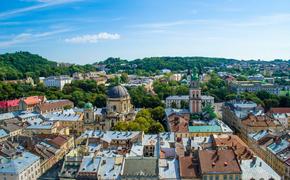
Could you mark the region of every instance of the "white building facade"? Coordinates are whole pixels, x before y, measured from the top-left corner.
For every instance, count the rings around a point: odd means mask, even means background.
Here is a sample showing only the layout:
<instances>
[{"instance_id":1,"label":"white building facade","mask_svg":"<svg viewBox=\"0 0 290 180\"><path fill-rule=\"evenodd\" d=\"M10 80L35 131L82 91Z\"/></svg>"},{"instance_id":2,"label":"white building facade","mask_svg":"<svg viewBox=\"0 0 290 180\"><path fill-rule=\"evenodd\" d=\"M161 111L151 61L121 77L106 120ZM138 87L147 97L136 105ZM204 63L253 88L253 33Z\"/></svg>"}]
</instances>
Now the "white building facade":
<instances>
[{"instance_id":1,"label":"white building facade","mask_svg":"<svg viewBox=\"0 0 290 180\"><path fill-rule=\"evenodd\" d=\"M50 87L56 87L60 89L61 90L62 90L65 84L70 84L72 82L72 78L68 76L50 76L52 77L48 77L43 80L43 81L45 85L45 86Z\"/></svg>"},{"instance_id":2,"label":"white building facade","mask_svg":"<svg viewBox=\"0 0 290 180\"><path fill-rule=\"evenodd\" d=\"M16 156L18 157L8 158L2 157L0 158L1 162L0 167L0 179L3 180L35 180L41 175L40 172L40 158L37 156L31 153L27 152L22 152L21 155Z\"/></svg>"}]
</instances>

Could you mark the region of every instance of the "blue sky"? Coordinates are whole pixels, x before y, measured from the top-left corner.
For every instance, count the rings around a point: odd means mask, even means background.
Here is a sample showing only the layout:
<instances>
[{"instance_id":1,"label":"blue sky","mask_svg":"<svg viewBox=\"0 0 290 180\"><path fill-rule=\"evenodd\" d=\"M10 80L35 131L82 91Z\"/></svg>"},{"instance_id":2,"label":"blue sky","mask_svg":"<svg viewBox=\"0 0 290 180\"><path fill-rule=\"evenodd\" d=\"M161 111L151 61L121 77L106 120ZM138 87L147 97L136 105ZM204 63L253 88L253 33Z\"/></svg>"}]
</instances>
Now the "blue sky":
<instances>
[{"instance_id":1,"label":"blue sky","mask_svg":"<svg viewBox=\"0 0 290 180\"><path fill-rule=\"evenodd\" d=\"M83 64L91 63L111 57L118 57L130 59L141 58L151 56L199 56L222 57L245 59L263 59L268 60L277 58L290 59L290 0L284 0L163 0L0 0L0 53L20 51L28 51L39 54L51 60Z\"/></svg>"}]
</instances>

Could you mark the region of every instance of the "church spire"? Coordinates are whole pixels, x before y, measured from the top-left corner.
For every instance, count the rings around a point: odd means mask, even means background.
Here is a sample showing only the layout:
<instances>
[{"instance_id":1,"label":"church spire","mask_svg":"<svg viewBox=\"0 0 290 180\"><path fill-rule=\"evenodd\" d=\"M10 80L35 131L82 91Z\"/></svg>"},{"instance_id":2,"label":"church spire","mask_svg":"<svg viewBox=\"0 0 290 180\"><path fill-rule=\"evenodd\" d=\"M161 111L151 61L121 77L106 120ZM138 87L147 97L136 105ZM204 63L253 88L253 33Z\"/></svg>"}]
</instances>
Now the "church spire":
<instances>
[{"instance_id":1,"label":"church spire","mask_svg":"<svg viewBox=\"0 0 290 180\"><path fill-rule=\"evenodd\" d=\"M198 88L199 86L199 76L197 72L196 68L194 68L191 74L190 84L190 88Z\"/></svg>"}]
</instances>

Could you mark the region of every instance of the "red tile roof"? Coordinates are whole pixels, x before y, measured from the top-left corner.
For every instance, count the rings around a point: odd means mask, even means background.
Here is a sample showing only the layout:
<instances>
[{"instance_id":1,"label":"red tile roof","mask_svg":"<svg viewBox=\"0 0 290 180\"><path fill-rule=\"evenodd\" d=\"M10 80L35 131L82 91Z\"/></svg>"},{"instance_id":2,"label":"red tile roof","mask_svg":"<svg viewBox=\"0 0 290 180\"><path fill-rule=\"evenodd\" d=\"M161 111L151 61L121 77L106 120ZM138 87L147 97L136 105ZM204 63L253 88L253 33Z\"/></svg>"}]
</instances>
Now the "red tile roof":
<instances>
[{"instance_id":1,"label":"red tile roof","mask_svg":"<svg viewBox=\"0 0 290 180\"><path fill-rule=\"evenodd\" d=\"M65 144L68 140L68 137L64 136L58 136L49 141L51 143L54 145L55 145L59 148Z\"/></svg>"},{"instance_id":2,"label":"red tile roof","mask_svg":"<svg viewBox=\"0 0 290 180\"><path fill-rule=\"evenodd\" d=\"M180 175L181 178L190 179L199 177L199 165L198 160L193 159L193 157L189 156L185 156L183 157L179 157L179 161Z\"/></svg>"},{"instance_id":3,"label":"red tile roof","mask_svg":"<svg viewBox=\"0 0 290 180\"><path fill-rule=\"evenodd\" d=\"M254 153L250 149L238 136L234 135L223 134L221 135L213 135L213 139L214 139L213 145L219 148L223 148L225 147L229 149L233 149L235 154L237 155L238 159L250 159L253 157Z\"/></svg>"},{"instance_id":4,"label":"red tile roof","mask_svg":"<svg viewBox=\"0 0 290 180\"><path fill-rule=\"evenodd\" d=\"M29 96L31 97L26 97L24 100L24 102L28 105L35 105L43 102L44 100L44 96Z\"/></svg>"},{"instance_id":5,"label":"red tile roof","mask_svg":"<svg viewBox=\"0 0 290 180\"><path fill-rule=\"evenodd\" d=\"M173 114L168 117L168 124L169 122L171 132L180 133L186 133L188 132L189 116L190 115L186 116L188 115L181 115Z\"/></svg>"},{"instance_id":6,"label":"red tile roof","mask_svg":"<svg viewBox=\"0 0 290 180\"><path fill-rule=\"evenodd\" d=\"M217 174L230 173L241 174L242 172L238 162L233 151L234 150L201 150L198 152L200 165L201 173L202 175L209 174L213 174L211 173Z\"/></svg>"},{"instance_id":7,"label":"red tile roof","mask_svg":"<svg viewBox=\"0 0 290 180\"><path fill-rule=\"evenodd\" d=\"M290 107L279 107L275 108L271 108L269 112L272 113L290 113Z\"/></svg>"},{"instance_id":8,"label":"red tile roof","mask_svg":"<svg viewBox=\"0 0 290 180\"><path fill-rule=\"evenodd\" d=\"M15 99L15 100L1 101L0 102L0 108L5 108L18 106L19 104L19 99Z\"/></svg>"},{"instance_id":9,"label":"red tile roof","mask_svg":"<svg viewBox=\"0 0 290 180\"><path fill-rule=\"evenodd\" d=\"M281 126L281 124L274 123L276 122L274 121L278 122L276 120L271 117L267 115L256 115L256 116L252 114L249 114L247 118L242 121L242 123L244 126L253 127L274 127Z\"/></svg>"}]
</instances>

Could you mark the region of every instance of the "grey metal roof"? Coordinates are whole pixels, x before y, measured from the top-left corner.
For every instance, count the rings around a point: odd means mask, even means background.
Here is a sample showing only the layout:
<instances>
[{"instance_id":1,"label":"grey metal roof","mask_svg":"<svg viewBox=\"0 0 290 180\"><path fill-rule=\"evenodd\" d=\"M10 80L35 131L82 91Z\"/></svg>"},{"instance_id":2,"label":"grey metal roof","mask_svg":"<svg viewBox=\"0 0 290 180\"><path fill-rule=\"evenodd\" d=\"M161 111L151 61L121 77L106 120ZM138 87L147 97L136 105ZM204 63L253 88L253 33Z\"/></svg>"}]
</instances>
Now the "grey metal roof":
<instances>
[{"instance_id":1,"label":"grey metal roof","mask_svg":"<svg viewBox=\"0 0 290 180\"><path fill-rule=\"evenodd\" d=\"M111 98L119 98L128 96L129 94L126 88L120 85L116 86L115 86L110 89L109 89L108 93L108 97Z\"/></svg>"},{"instance_id":2,"label":"grey metal roof","mask_svg":"<svg viewBox=\"0 0 290 180\"><path fill-rule=\"evenodd\" d=\"M158 162L156 158L152 158L134 157L129 157L125 159L125 161L124 168L122 176L130 176L128 177L135 176L141 177L148 176L158 176Z\"/></svg>"}]
</instances>

